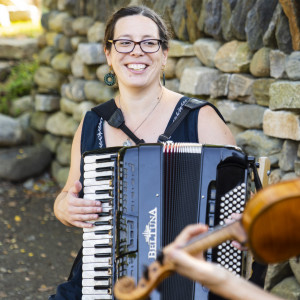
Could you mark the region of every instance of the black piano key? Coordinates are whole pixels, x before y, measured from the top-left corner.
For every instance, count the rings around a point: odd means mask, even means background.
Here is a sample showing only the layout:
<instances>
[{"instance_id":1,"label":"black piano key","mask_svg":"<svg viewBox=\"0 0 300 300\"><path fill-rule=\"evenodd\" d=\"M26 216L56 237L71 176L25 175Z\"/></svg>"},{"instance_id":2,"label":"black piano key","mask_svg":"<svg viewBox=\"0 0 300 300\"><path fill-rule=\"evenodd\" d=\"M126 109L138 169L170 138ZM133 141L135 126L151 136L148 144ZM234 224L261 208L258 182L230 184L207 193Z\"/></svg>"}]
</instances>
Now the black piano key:
<instances>
[{"instance_id":1,"label":"black piano key","mask_svg":"<svg viewBox=\"0 0 300 300\"><path fill-rule=\"evenodd\" d=\"M105 234L109 234L110 230L96 230L95 233L96 235Z\"/></svg>"},{"instance_id":2,"label":"black piano key","mask_svg":"<svg viewBox=\"0 0 300 300\"><path fill-rule=\"evenodd\" d=\"M111 158L97 158L96 161L96 163L100 163L111 162Z\"/></svg>"},{"instance_id":3,"label":"black piano key","mask_svg":"<svg viewBox=\"0 0 300 300\"><path fill-rule=\"evenodd\" d=\"M95 288L93 289L98 290L107 290L111 288L109 285L97 285L93 287Z\"/></svg>"},{"instance_id":4,"label":"black piano key","mask_svg":"<svg viewBox=\"0 0 300 300\"><path fill-rule=\"evenodd\" d=\"M113 171L113 167L100 167L95 169L96 171L97 172Z\"/></svg>"},{"instance_id":5,"label":"black piano key","mask_svg":"<svg viewBox=\"0 0 300 300\"><path fill-rule=\"evenodd\" d=\"M111 180L112 178L112 176L98 176L94 179L97 181L107 180Z\"/></svg>"},{"instance_id":6,"label":"black piano key","mask_svg":"<svg viewBox=\"0 0 300 300\"><path fill-rule=\"evenodd\" d=\"M109 216L112 214L109 212L102 212L97 214L99 215L97 216L102 217Z\"/></svg>"},{"instance_id":7,"label":"black piano key","mask_svg":"<svg viewBox=\"0 0 300 300\"><path fill-rule=\"evenodd\" d=\"M111 245L109 244L95 244L94 248L98 248L96 249L103 248L111 248Z\"/></svg>"},{"instance_id":8,"label":"black piano key","mask_svg":"<svg viewBox=\"0 0 300 300\"><path fill-rule=\"evenodd\" d=\"M98 199L98 201L100 201L102 203L110 203L112 200L112 198L108 198L104 199Z\"/></svg>"},{"instance_id":9,"label":"black piano key","mask_svg":"<svg viewBox=\"0 0 300 300\"><path fill-rule=\"evenodd\" d=\"M94 221L94 226L109 225L111 225L111 222L109 221L96 221L95 223Z\"/></svg>"},{"instance_id":10,"label":"black piano key","mask_svg":"<svg viewBox=\"0 0 300 300\"><path fill-rule=\"evenodd\" d=\"M111 190L96 190L95 193L97 195L106 194L110 194Z\"/></svg>"},{"instance_id":11,"label":"black piano key","mask_svg":"<svg viewBox=\"0 0 300 300\"><path fill-rule=\"evenodd\" d=\"M112 268L106 267L94 267L94 271L107 271Z\"/></svg>"},{"instance_id":12,"label":"black piano key","mask_svg":"<svg viewBox=\"0 0 300 300\"><path fill-rule=\"evenodd\" d=\"M98 253L94 254L94 257L99 258L103 258L110 257L113 255L110 253Z\"/></svg>"},{"instance_id":13,"label":"black piano key","mask_svg":"<svg viewBox=\"0 0 300 300\"><path fill-rule=\"evenodd\" d=\"M99 281L104 280L108 280L112 277L108 276L95 276L94 279L95 280Z\"/></svg>"}]
</instances>

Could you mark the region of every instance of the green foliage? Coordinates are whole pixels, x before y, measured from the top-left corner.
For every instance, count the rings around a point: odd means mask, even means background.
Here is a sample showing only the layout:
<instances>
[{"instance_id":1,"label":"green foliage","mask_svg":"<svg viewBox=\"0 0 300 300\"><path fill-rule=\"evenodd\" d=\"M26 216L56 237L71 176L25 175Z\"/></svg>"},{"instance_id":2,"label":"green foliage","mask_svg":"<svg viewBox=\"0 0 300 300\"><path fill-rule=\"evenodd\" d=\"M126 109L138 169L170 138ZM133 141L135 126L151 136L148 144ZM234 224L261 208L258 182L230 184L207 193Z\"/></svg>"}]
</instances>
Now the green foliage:
<instances>
[{"instance_id":1,"label":"green foliage","mask_svg":"<svg viewBox=\"0 0 300 300\"><path fill-rule=\"evenodd\" d=\"M22 62L13 67L11 71L10 75L6 82L0 85L0 113L8 113L9 111L10 104L15 98L30 94L32 88L34 84L33 76L38 66L37 59L32 61Z\"/></svg>"}]
</instances>

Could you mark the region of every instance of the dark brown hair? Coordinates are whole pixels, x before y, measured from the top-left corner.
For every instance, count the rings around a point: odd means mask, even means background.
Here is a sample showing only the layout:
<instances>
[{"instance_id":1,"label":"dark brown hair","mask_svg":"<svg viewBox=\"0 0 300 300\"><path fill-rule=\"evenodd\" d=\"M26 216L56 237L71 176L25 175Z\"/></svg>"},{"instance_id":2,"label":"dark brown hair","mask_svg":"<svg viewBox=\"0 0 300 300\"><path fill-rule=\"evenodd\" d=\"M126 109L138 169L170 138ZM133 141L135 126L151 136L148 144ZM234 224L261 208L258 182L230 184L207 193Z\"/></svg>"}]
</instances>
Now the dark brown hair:
<instances>
[{"instance_id":1,"label":"dark brown hair","mask_svg":"<svg viewBox=\"0 0 300 300\"><path fill-rule=\"evenodd\" d=\"M104 44L107 50L111 50L112 44L107 41L109 40L113 40L115 27L117 21L123 17L135 15L141 15L149 18L157 24L159 33L159 37L162 41L162 49L167 51L168 47L168 42L170 38L170 34L168 29L165 23L161 17L155 12L149 8L145 6L127 6L129 7L124 7L115 12L108 20L106 26L104 40Z\"/></svg>"}]
</instances>

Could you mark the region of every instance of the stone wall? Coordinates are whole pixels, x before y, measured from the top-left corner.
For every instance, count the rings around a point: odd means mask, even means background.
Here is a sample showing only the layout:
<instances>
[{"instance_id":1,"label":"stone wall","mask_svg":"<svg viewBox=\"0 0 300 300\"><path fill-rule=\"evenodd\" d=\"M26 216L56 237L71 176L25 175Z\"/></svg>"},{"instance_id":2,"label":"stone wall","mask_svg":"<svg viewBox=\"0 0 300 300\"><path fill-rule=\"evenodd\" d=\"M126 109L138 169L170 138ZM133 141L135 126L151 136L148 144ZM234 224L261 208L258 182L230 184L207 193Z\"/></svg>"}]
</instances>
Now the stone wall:
<instances>
[{"instance_id":1,"label":"stone wall","mask_svg":"<svg viewBox=\"0 0 300 300\"><path fill-rule=\"evenodd\" d=\"M300 176L300 53L299 30L300 10L296 0L238 0L191 0L187 1L171 0L148 0L143 2L163 15L170 25L174 35L170 48L167 66L165 70L167 87L175 91L195 97L204 98L216 105L223 115L236 138L238 144L246 152L257 157L266 155L271 159L272 167L270 178L271 183ZM108 71L103 50L102 42L106 18L114 9L127 4L131 1L93 1L48 0L43 3L48 6L50 12L43 14L42 21L45 32L39 39L40 50L39 55L40 66L35 75L36 89L34 99L35 111L32 113L30 123L35 132L43 135L42 142L55 156L52 165L52 174L59 183L64 184L69 170L71 142L77 127L85 112L97 104L108 100L115 95L117 89L105 86L103 78ZM273 290L286 299L299 299L300 293L299 264L294 260L274 267L269 271L267 288ZM283 281L278 274L282 274L286 277ZM138 5L141 1L130 2Z\"/></svg>"}]
</instances>

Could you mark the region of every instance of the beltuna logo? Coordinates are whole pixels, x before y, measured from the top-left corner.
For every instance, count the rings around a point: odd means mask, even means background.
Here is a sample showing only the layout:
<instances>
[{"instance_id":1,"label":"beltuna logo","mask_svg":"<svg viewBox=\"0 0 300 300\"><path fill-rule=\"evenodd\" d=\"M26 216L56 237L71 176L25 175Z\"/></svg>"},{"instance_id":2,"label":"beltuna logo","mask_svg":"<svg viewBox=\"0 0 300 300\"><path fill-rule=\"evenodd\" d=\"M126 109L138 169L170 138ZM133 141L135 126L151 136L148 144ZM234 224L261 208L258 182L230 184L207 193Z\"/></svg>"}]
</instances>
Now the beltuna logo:
<instances>
[{"instance_id":1,"label":"beltuna logo","mask_svg":"<svg viewBox=\"0 0 300 300\"><path fill-rule=\"evenodd\" d=\"M151 258L156 259L157 253L157 208L156 206L153 210L149 211L150 220L148 224L147 226L146 224L145 230L143 233L145 239L149 246L148 258L150 259Z\"/></svg>"}]
</instances>

